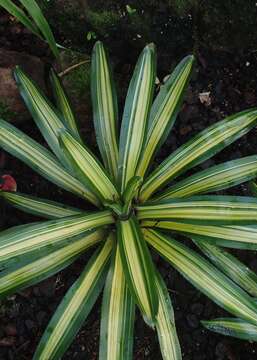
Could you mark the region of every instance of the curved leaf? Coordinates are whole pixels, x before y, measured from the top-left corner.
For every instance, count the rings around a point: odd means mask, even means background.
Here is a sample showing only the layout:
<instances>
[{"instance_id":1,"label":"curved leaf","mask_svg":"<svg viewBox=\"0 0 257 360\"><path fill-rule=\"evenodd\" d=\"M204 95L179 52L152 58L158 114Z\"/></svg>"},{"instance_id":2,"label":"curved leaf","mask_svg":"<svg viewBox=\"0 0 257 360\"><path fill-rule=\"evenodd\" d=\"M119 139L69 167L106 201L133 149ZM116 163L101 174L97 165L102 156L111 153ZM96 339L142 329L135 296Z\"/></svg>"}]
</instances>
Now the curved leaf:
<instances>
[{"instance_id":1,"label":"curved leaf","mask_svg":"<svg viewBox=\"0 0 257 360\"><path fill-rule=\"evenodd\" d=\"M21 193L17 192L12 192L0 191L0 197L2 196L9 204L23 211L34 215L43 217L48 219L52 219L65 217L82 213L84 211L56 202L36 197Z\"/></svg>"},{"instance_id":2,"label":"curved leaf","mask_svg":"<svg viewBox=\"0 0 257 360\"><path fill-rule=\"evenodd\" d=\"M39 37L40 38L42 38L37 28L31 19L26 15L24 11L20 8L13 2L9 0L0 0L0 6L1 6L12 15L18 19L18 21L19 21L33 33Z\"/></svg>"},{"instance_id":3,"label":"curved leaf","mask_svg":"<svg viewBox=\"0 0 257 360\"><path fill-rule=\"evenodd\" d=\"M169 200L167 199L175 198L188 197L197 194L202 194L230 188L239 184L250 180L256 177L257 173L257 156L256 155L230 161L220 164L199 172L177 183L155 197L152 201Z\"/></svg>"},{"instance_id":4,"label":"curved leaf","mask_svg":"<svg viewBox=\"0 0 257 360\"><path fill-rule=\"evenodd\" d=\"M183 98L189 81L193 66L194 60L194 56L187 56L178 64L165 84L161 88L152 106L147 129L147 138L145 146L141 156L136 174L143 177L152 159L157 151L167 138L172 127L182 104Z\"/></svg>"},{"instance_id":5,"label":"curved leaf","mask_svg":"<svg viewBox=\"0 0 257 360\"><path fill-rule=\"evenodd\" d=\"M56 105L62 116L62 119L66 128L70 130L72 134L79 142L83 143L81 139L79 131L77 126L77 122L69 101L69 100L66 94L64 87L63 87L60 79L53 69L51 69L50 74L50 78L53 91L55 97Z\"/></svg>"},{"instance_id":6,"label":"curved leaf","mask_svg":"<svg viewBox=\"0 0 257 360\"><path fill-rule=\"evenodd\" d=\"M118 131L117 127L118 123L118 108L116 92L108 59L103 44L99 41L97 41L92 52L91 65L91 96L93 108L93 116L97 142L106 168L114 181L117 179L118 165L118 154L117 135Z\"/></svg>"},{"instance_id":7,"label":"curved leaf","mask_svg":"<svg viewBox=\"0 0 257 360\"><path fill-rule=\"evenodd\" d=\"M55 157L46 149L38 143L16 128L3 120L0 119L0 147L25 163L41 175L62 188L90 201L95 205L99 205L99 201L93 193L65 170L59 163Z\"/></svg>"},{"instance_id":8,"label":"curved leaf","mask_svg":"<svg viewBox=\"0 0 257 360\"><path fill-rule=\"evenodd\" d=\"M159 299L159 307L156 319L156 327L163 360L182 360L182 356L179 342L178 337L176 331L174 313L168 290L163 280L158 272L156 272L156 282Z\"/></svg>"},{"instance_id":9,"label":"curved leaf","mask_svg":"<svg viewBox=\"0 0 257 360\"><path fill-rule=\"evenodd\" d=\"M257 275L245 265L234 256L228 252L221 248L210 244L206 241L200 240L195 236L190 236L194 242L205 255L224 273L229 277L237 284L242 288L255 297L257 296Z\"/></svg>"},{"instance_id":10,"label":"curved leaf","mask_svg":"<svg viewBox=\"0 0 257 360\"><path fill-rule=\"evenodd\" d=\"M102 166L93 154L87 149L80 144L67 132L63 132L60 136L60 142L63 149L67 156L70 160L70 163L81 182L93 189L98 196L103 200L113 201L118 199L119 195L116 189L111 181L105 172L104 168Z\"/></svg>"},{"instance_id":11,"label":"curved leaf","mask_svg":"<svg viewBox=\"0 0 257 360\"><path fill-rule=\"evenodd\" d=\"M251 341L257 341L257 326L251 324L241 319L233 318L219 318L214 320L206 321L201 321L202 325L206 328L211 331L213 331L226 336L230 336L241 339Z\"/></svg>"},{"instance_id":12,"label":"curved leaf","mask_svg":"<svg viewBox=\"0 0 257 360\"><path fill-rule=\"evenodd\" d=\"M144 230L144 235L147 241L189 281L197 288L221 307L233 314L257 326L257 306L251 297L221 272L205 259L189 248L169 237L157 231L151 230Z\"/></svg>"},{"instance_id":13,"label":"curved leaf","mask_svg":"<svg viewBox=\"0 0 257 360\"><path fill-rule=\"evenodd\" d=\"M87 233L78 240L74 241L74 240L69 244L61 248L39 258L34 259L32 255L30 258L29 263L26 258L25 261L20 261L17 265L9 267L5 270L1 272L0 283L0 298L3 298L17 291L35 284L55 274L71 264L79 255L92 246L103 240L104 232L101 230L97 230L92 232Z\"/></svg>"},{"instance_id":14,"label":"curved leaf","mask_svg":"<svg viewBox=\"0 0 257 360\"><path fill-rule=\"evenodd\" d=\"M55 360L60 359L69 346L87 317L93 306L103 287L113 243L111 234L102 248L96 251L89 261L81 275L71 287L66 294L49 323L41 339L35 354L32 360Z\"/></svg>"},{"instance_id":15,"label":"curved leaf","mask_svg":"<svg viewBox=\"0 0 257 360\"><path fill-rule=\"evenodd\" d=\"M142 226L147 227L152 227L166 229L173 231L177 231L188 236L197 235L198 240L208 241L210 244L215 245L234 248L245 249L253 249L257 250L257 226L227 226L219 225L221 226L195 224L183 222L165 221L159 221L147 220L142 222Z\"/></svg>"},{"instance_id":16,"label":"curved leaf","mask_svg":"<svg viewBox=\"0 0 257 360\"><path fill-rule=\"evenodd\" d=\"M112 263L107 278L103 297L101 319L100 348L99 360L129 360L132 358L133 350L133 336L135 312L135 305L128 288L126 282L122 267L122 263L120 257L119 246L117 245L113 255Z\"/></svg>"},{"instance_id":17,"label":"curved leaf","mask_svg":"<svg viewBox=\"0 0 257 360\"><path fill-rule=\"evenodd\" d=\"M179 199L164 201L157 204L137 206L138 219L171 219L191 222L213 224L240 224L244 223L249 224L257 223L257 199L250 197L224 196L204 196L194 197L187 199Z\"/></svg>"},{"instance_id":18,"label":"curved leaf","mask_svg":"<svg viewBox=\"0 0 257 360\"><path fill-rule=\"evenodd\" d=\"M120 137L119 150L118 175L121 192L124 191L128 182L135 174L141 152L142 151L146 136L146 130L147 122L152 101L156 75L156 69L155 48L153 44L150 44L145 47L140 56L136 65L129 87L126 99L124 111L122 120Z\"/></svg>"},{"instance_id":19,"label":"curved leaf","mask_svg":"<svg viewBox=\"0 0 257 360\"><path fill-rule=\"evenodd\" d=\"M15 79L17 83L20 93L36 124L39 129L44 137L49 146L64 166L70 169L69 163L65 157L60 147L58 137L60 130L65 128L61 115L54 107L49 101L36 84L21 69L17 66L14 72Z\"/></svg>"},{"instance_id":20,"label":"curved leaf","mask_svg":"<svg viewBox=\"0 0 257 360\"><path fill-rule=\"evenodd\" d=\"M110 224L114 221L109 211L103 211L88 215L83 214L60 219L18 226L11 228L0 233L0 263L1 265L9 261L18 262L20 255L24 255L36 250L39 254L43 247L47 246L51 247L52 244L56 245L84 232L91 229Z\"/></svg>"},{"instance_id":21,"label":"curved leaf","mask_svg":"<svg viewBox=\"0 0 257 360\"><path fill-rule=\"evenodd\" d=\"M209 158L217 153L252 129L257 124L257 110L253 109L238 113L227 118L209 127L205 130L201 132L179 148L158 166L149 176L142 187L140 194L140 199L142 202L147 200L159 188L164 186L167 182L181 174L187 170Z\"/></svg>"},{"instance_id":22,"label":"curved leaf","mask_svg":"<svg viewBox=\"0 0 257 360\"><path fill-rule=\"evenodd\" d=\"M120 249L120 253L124 272L127 283L136 303L137 303L143 315L145 320L149 326L154 326L158 309L158 296L155 281L155 277L154 266L148 249L143 237L142 236L140 228L135 217L131 216L127 221L118 221L118 240Z\"/></svg>"},{"instance_id":23,"label":"curved leaf","mask_svg":"<svg viewBox=\"0 0 257 360\"><path fill-rule=\"evenodd\" d=\"M25 7L27 11L30 15L44 37L48 44L55 57L59 58L59 53L53 34L49 25L36 1L32 0L19 0L21 4Z\"/></svg>"}]
</instances>

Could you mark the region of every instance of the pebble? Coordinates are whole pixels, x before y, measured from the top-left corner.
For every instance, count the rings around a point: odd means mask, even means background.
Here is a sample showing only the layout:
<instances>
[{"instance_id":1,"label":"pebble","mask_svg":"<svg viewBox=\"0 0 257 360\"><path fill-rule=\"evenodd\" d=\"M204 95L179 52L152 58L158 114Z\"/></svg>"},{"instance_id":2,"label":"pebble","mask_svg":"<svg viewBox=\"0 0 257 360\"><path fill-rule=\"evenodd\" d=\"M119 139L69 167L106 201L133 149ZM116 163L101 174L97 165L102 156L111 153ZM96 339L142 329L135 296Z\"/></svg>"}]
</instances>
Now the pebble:
<instances>
[{"instance_id":1,"label":"pebble","mask_svg":"<svg viewBox=\"0 0 257 360\"><path fill-rule=\"evenodd\" d=\"M188 314L186 318L189 326L192 328L197 328L199 325L199 321L196 315L194 314Z\"/></svg>"}]
</instances>

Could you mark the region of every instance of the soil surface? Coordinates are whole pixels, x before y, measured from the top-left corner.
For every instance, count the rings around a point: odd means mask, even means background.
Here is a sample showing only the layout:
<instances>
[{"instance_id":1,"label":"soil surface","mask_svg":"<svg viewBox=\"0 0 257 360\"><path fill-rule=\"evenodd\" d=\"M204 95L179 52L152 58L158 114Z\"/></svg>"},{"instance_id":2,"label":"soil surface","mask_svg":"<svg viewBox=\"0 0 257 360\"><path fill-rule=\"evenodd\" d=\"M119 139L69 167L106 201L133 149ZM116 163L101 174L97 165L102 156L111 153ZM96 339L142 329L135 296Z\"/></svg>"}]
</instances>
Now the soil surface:
<instances>
[{"instance_id":1,"label":"soil surface","mask_svg":"<svg viewBox=\"0 0 257 360\"><path fill-rule=\"evenodd\" d=\"M161 161L179 146L203 129L230 114L257 105L257 79L256 75L257 57L256 53L234 54L235 55L219 52L212 53L203 50L197 54L198 62L181 112L165 145L158 155L156 163ZM58 274L1 302L0 307L0 360L31 360L36 346L51 316L67 290L80 273L90 254L89 252L70 267ZM164 277L169 289L175 312L176 324L184 360L202 360L206 359L233 360L255 360L257 356L257 344L221 336L207 331L200 325L200 320L226 316L226 313L192 286L177 272L157 255L153 254L157 266ZM0 151L0 172L10 174L16 178L19 191L59 201L87 209L87 205L43 179L21 162L8 154ZM40 57L49 62L51 58L45 45L33 37L21 26L13 23L8 16L0 12L0 26L4 26L5 34L0 30L0 46L10 50L23 51ZM99 299L76 339L63 359L97 359L98 355L100 309L101 299ZM135 331L134 359L161 359L157 338L155 333L145 325L141 317L137 316ZM257 154L256 128L247 135L197 168L205 168L214 164L252 154ZM1 208L0 225L2 229L12 226L40 220L9 207L5 204L0 204ZM122 88L125 89L133 67L131 63L120 65L117 60L115 70ZM18 125L20 129L44 144L44 142L32 120ZM257 271L256 252L233 251L254 270ZM170 66L178 60L174 55L162 54L161 79L169 72ZM83 128L83 133L92 149L95 150L95 140L92 134L92 128ZM248 195L248 190L245 184L225 192L229 194ZM209 103L200 103L199 93L210 92ZM191 246L189 239L180 239ZM30 46L33 38L33 47Z\"/></svg>"}]
</instances>

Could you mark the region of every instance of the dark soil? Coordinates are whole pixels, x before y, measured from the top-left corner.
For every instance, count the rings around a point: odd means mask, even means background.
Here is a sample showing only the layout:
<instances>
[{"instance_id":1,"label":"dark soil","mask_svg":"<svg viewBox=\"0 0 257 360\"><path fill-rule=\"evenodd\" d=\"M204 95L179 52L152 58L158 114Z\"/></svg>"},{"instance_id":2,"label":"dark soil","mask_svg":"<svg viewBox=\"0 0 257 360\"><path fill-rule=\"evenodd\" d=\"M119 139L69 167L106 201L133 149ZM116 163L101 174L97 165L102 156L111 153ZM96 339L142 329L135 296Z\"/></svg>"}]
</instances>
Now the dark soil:
<instances>
[{"instance_id":1,"label":"dark soil","mask_svg":"<svg viewBox=\"0 0 257 360\"><path fill-rule=\"evenodd\" d=\"M198 55L198 63L182 110L163 150L159 153L157 161L161 161L171 152L198 132L227 115L257 105L257 79L256 75L257 61L255 53L235 54L201 51ZM21 292L1 302L0 313L0 360L31 359L37 344L50 318L66 291L80 273L89 255L87 254L67 269L45 281ZM257 344L224 337L204 330L200 323L200 319L210 319L226 315L226 313L194 288L157 255L153 254L157 266L166 280L174 306L177 328L184 360L224 359L231 360L253 360L257 358ZM43 179L18 160L6 153L0 151L0 172L12 174L17 180L19 191L59 201L87 209L87 205ZM63 359L97 359L98 353L100 300L99 300L66 355ZM0 25L8 32L0 33L0 46L13 50L28 52L50 61L46 46L23 30L21 26L11 23L9 17L0 13ZM142 319L138 315L135 327L134 359L161 359L156 334L145 325ZM247 135L210 160L198 167L205 168L216 163L257 153L256 128ZM5 204L1 204L0 224L2 228L35 221L39 219L9 207ZM254 270L257 271L256 252L236 251L237 255ZM116 70L125 90L133 65L116 65ZM161 78L169 72L170 65L178 60L174 54L162 54ZM32 121L19 125L19 128L42 143L44 142ZM209 106L200 103L198 93L210 91L211 102ZM247 185L241 185L226 193L248 195ZM84 134L90 141L91 148L95 150L95 142L90 129L85 129ZM29 45L33 37L33 48ZM189 244L189 240L184 240Z\"/></svg>"}]
</instances>

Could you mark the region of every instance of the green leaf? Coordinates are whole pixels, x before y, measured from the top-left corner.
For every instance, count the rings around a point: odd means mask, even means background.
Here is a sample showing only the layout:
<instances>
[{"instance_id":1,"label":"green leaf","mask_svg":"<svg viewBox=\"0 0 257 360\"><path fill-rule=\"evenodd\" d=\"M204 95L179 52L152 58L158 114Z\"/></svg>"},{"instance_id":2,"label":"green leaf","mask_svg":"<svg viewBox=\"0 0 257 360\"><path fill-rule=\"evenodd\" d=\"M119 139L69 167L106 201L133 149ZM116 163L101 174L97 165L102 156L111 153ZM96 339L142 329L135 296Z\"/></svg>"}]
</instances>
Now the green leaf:
<instances>
[{"instance_id":1,"label":"green leaf","mask_svg":"<svg viewBox=\"0 0 257 360\"><path fill-rule=\"evenodd\" d=\"M257 250L257 226L225 226L205 225L188 223L184 222L164 221L158 221L148 220L142 222L142 226L147 227L151 227L160 228L180 232L187 236L197 236L198 240L208 241L210 244L215 245L233 248L246 249L250 249Z\"/></svg>"},{"instance_id":2,"label":"green leaf","mask_svg":"<svg viewBox=\"0 0 257 360\"><path fill-rule=\"evenodd\" d=\"M124 214L128 215L131 208L131 205L133 200L136 196L141 185L143 180L142 178L138 176L133 176L129 181L124 192L123 197L124 206L123 209Z\"/></svg>"},{"instance_id":3,"label":"green leaf","mask_svg":"<svg viewBox=\"0 0 257 360\"><path fill-rule=\"evenodd\" d=\"M112 263L107 278L103 297L101 319L100 348L99 360L128 360L132 359L133 349L133 339L135 310L135 305L126 283L120 255L119 246L117 245L113 254Z\"/></svg>"},{"instance_id":4,"label":"green leaf","mask_svg":"<svg viewBox=\"0 0 257 360\"><path fill-rule=\"evenodd\" d=\"M257 123L257 109L251 109L231 116L209 127L205 130L201 132L179 148L158 166L149 176L142 187L140 194L140 199L142 202L147 200L158 189L164 186L168 182L192 167L197 165L211 157L252 129Z\"/></svg>"},{"instance_id":5,"label":"green leaf","mask_svg":"<svg viewBox=\"0 0 257 360\"><path fill-rule=\"evenodd\" d=\"M257 156L256 155L230 161L220 164L199 172L183 180L178 182L163 192L154 197L153 201L167 200L173 198L189 197L196 194L200 194L222 190L229 188L250 180L257 176Z\"/></svg>"},{"instance_id":6,"label":"green leaf","mask_svg":"<svg viewBox=\"0 0 257 360\"><path fill-rule=\"evenodd\" d=\"M135 217L131 216L129 220L119 221L118 224L118 242L119 242L121 258L124 272L129 289L140 309L148 325L153 327L155 323L158 309L158 296L155 281L155 275L154 266L147 246L142 236L140 228Z\"/></svg>"},{"instance_id":7,"label":"green leaf","mask_svg":"<svg viewBox=\"0 0 257 360\"><path fill-rule=\"evenodd\" d=\"M200 225L206 223L207 225L211 223L214 224L250 224L257 223L257 200L251 197L223 196L218 196L215 195L211 196L204 196L194 197L187 199L178 199L163 201L157 204L137 206L138 219L169 219L192 222L199 223Z\"/></svg>"},{"instance_id":8,"label":"green leaf","mask_svg":"<svg viewBox=\"0 0 257 360\"><path fill-rule=\"evenodd\" d=\"M251 181L249 184L249 188L252 194L252 195L256 197L257 195L257 185L255 181Z\"/></svg>"},{"instance_id":9,"label":"green leaf","mask_svg":"<svg viewBox=\"0 0 257 360\"><path fill-rule=\"evenodd\" d=\"M55 99L56 105L62 116L62 119L64 124L67 129L71 131L72 135L80 142L82 143L82 142L78 128L76 119L69 100L61 81L58 76L53 69L51 69L50 74L50 78L53 91Z\"/></svg>"},{"instance_id":10,"label":"green leaf","mask_svg":"<svg viewBox=\"0 0 257 360\"><path fill-rule=\"evenodd\" d=\"M56 311L49 323L41 339L35 354L32 360L55 360L60 359L70 345L82 325L85 321L101 291L104 284L106 274L108 267L109 260L113 244L112 236L110 235L101 250L96 251L89 261L85 269L80 276L68 291Z\"/></svg>"},{"instance_id":11,"label":"green leaf","mask_svg":"<svg viewBox=\"0 0 257 360\"><path fill-rule=\"evenodd\" d=\"M165 84L161 86L160 91L153 104L150 115L149 122L147 129L147 138L145 146L141 156L136 174L143 177L151 161L158 150L167 138L171 129L172 128L182 104L184 96L190 77L193 68L194 58L193 56L187 56L178 64Z\"/></svg>"},{"instance_id":12,"label":"green leaf","mask_svg":"<svg viewBox=\"0 0 257 360\"><path fill-rule=\"evenodd\" d=\"M218 318L213 320L207 321L201 321L202 325L206 328L211 331L213 331L226 336L230 336L241 339L251 341L257 341L257 326L249 323L241 319L233 318Z\"/></svg>"},{"instance_id":13,"label":"green leaf","mask_svg":"<svg viewBox=\"0 0 257 360\"><path fill-rule=\"evenodd\" d=\"M55 57L57 58L59 57L59 53L53 34L49 25L40 8L36 2L37 1L31 0L19 0L19 1L26 9L37 26L40 31L43 35L49 46Z\"/></svg>"},{"instance_id":14,"label":"green leaf","mask_svg":"<svg viewBox=\"0 0 257 360\"><path fill-rule=\"evenodd\" d=\"M36 197L21 193L17 192L12 192L0 191L0 197L3 197L8 203L17 208L23 211L34 215L43 217L48 219L52 219L65 217L82 213L83 210L78 209L56 202Z\"/></svg>"},{"instance_id":15,"label":"green leaf","mask_svg":"<svg viewBox=\"0 0 257 360\"><path fill-rule=\"evenodd\" d=\"M59 163L57 160L49 151L15 127L0 119L0 147L25 163L41 175L55 184L83 198L85 198L94 204L99 206L99 201L93 193L65 170Z\"/></svg>"},{"instance_id":16,"label":"green leaf","mask_svg":"<svg viewBox=\"0 0 257 360\"><path fill-rule=\"evenodd\" d=\"M194 242L207 257L224 273L229 277L237 284L242 288L253 296L257 298L257 275L245 265L234 256L228 252L221 248L210 244L207 241L199 240L197 236L190 236Z\"/></svg>"},{"instance_id":17,"label":"green leaf","mask_svg":"<svg viewBox=\"0 0 257 360\"><path fill-rule=\"evenodd\" d=\"M46 255L44 255L39 258L30 257L29 261L26 259L19 261L17 265L11 266L1 272L0 285L0 297L1 299L22 289L33 285L53 275L68 266L82 253L92 246L103 240L104 232L100 229L95 231L85 233L79 240L73 241L69 244L57 250L53 251Z\"/></svg>"},{"instance_id":18,"label":"green leaf","mask_svg":"<svg viewBox=\"0 0 257 360\"><path fill-rule=\"evenodd\" d=\"M168 290L163 280L158 272L156 272L156 283L159 299L159 307L156 319L157 319L156 326L160 346L163 360L182 360L182 356L179 342L178 337L176 331L174 313Z\"/></svg>"},{"instance_id":19,"label":"green leaf","mask_svg":"<svg viewBox=\"0 0 257 360\"><path fill-rule=\"evenodd\" d=\"M129 87L126 99L122 121L119 148L119 154L118 175L121 192L124 191L128 182L135 174L141 152L143 148L146 137L146 127L152 101L156 75L156 67L155 48L153 44L150 44L145 47L140 56L136 65Z\"/></svg>"},{"instance_id":20,"label":"green leaf","mask_svg":"<svg viewBox=\"0 0 257 360\"><path fill-rule=\"evenodd\" d=\"M64 242L68 239L88 230L113 223L113 219L109 211L103 211L90 214L84 214L72 216L65 218L36 223L13 227L0 233L0 263L1 265L8 262L18 262L21 255L29 254L31 251L40 253L41 249L47 246L50 247Z\"/></svg>"},{"instance_id":21,"label":"green leaf","mask_svg":"<svg viewBox=\"0 0 257 360\"><path fill-rule=\"evenodd\" d=\"M24 101L38 127L45 139L49 146L64 166L70 169L70 166L60 147L58 139L59 133L61 129L65 129L64 123L62 119L61 120L61 115L53 105L49 101L36 84L17 66L14 72L15 77L19 90Z\"/></svg>"},{"instance_id":22,"label":"green leaf","mask_svg":"<svg viewBox=\"0 0 257 360\"><path fill-rule=\"evenodd\" d=\"M91 62L91 96L93 108L93 116L97 142L104 162L105 167L113 180L117 180L118 162L118 147L117 143L118 125L118 110L117 97L109 62L103 45L99 40L95 45L93 50Z\"/></svg>"},{"instance_id":23,"label":"green leaf","mask_svg":"<svg viewBox=\"0 0 257 360\"><path fill-rule=\"evenodd\" d=\"M144 232L145 239L176 269L189 281L197 288L217 304L229 312L257 326L257 306L249 295L239 287L226 276L205 259L189 248L169 237L157 231L146 229Z\"/></svg>"},{"instance_id":24,"label":"green leaf","mask_svg":"<svg viewBox=\"0 0 257 360\"><path fill-rule=\"evenodd\" d=\"M77 176L85 186L92 188L97 195L103 200L115 201L119 198L119 194L100 163L92 153L88 149L84 147L80 144L67 132L62 132L60 136L60 140L61 146L69 159L72 166Z\"/></svg>"}]
</instances>

